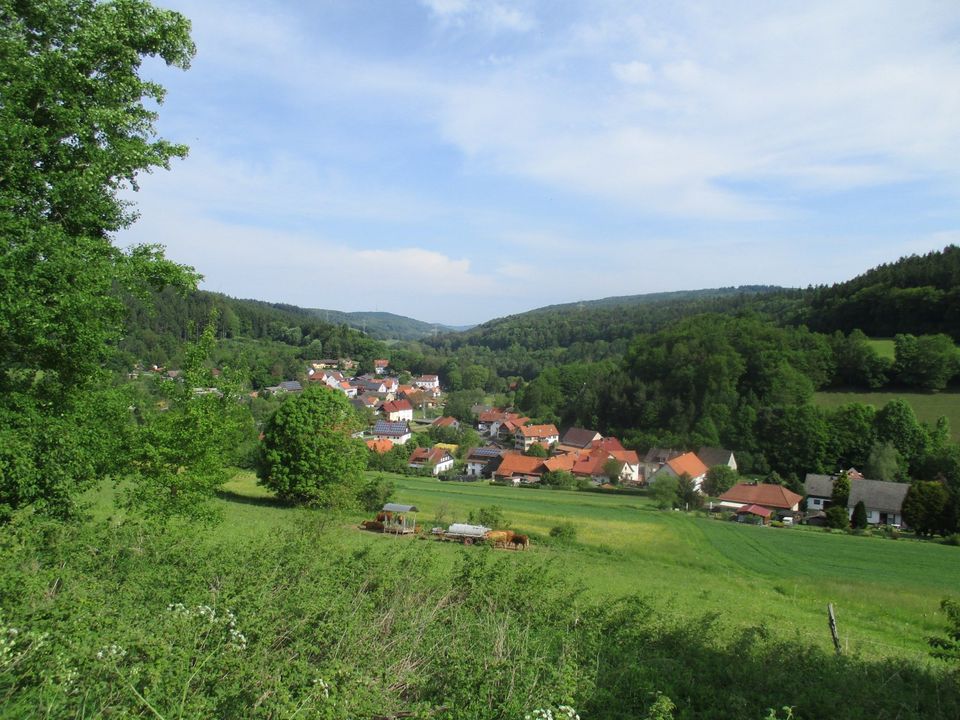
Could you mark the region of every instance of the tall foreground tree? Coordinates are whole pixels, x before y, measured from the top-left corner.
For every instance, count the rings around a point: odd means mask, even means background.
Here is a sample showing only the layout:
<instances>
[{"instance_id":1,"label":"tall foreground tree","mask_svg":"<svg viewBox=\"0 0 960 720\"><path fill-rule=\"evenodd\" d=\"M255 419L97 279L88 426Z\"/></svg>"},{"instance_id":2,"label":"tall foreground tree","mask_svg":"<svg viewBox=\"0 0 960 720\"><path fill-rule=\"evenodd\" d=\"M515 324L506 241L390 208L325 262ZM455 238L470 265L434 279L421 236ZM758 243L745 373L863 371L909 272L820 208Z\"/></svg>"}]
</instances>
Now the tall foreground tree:
<instances>
[{"instance_id":1,"label":"tall foreground tree","mask_svg":"<svg viewBox=\"0 0 960 720\"><path fill-rule=\"evenodd\" d=\"M268 421L264 429L258 473L260 483L274 491L281 499L308 505L329 508L340 508L355 504L362 489L363 471L366 467L368 451L362 440L352 437L362 426L352 406L343 394L313 385L301 393L286 400Z\"/></svg>"},{"instance_id":2,"label":"tall foreground tree","mask_svg":"<svg viewBox=\"0 0 960 720\"><path fill-rule=\"evenodd\" d=\"M126 187L136 189L137 174L186 155L186 148L155 137L155 114L144 101L163 102L164 88L139 76L143 57L156 56L179 68L187 68L194 52L187 20L175 12L158 9L143 0L0 0L0 514L30 504L62 517L72 513L75 494L96 477L116 469L125 455L113 429L123 425L124 403L112 395L102 398L103 368L120 333L124 314L118 292L137 292L167 284L194 285L198 277L191 271L166 260L158 247L140 247L124 252L112 245L112 234L133 222L134 212L117 194Z\"/></svg>"}]
</instances>

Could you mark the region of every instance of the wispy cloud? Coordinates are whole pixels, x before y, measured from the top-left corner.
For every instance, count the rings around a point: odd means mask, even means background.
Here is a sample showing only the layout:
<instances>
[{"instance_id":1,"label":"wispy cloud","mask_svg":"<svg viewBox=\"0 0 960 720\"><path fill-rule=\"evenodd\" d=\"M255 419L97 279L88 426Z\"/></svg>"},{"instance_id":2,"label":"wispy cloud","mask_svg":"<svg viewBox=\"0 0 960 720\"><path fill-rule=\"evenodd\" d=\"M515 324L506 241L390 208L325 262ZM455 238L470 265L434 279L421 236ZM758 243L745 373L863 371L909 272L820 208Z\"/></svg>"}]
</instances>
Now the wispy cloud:
<instances>
[{"instance_id":1,"label":"wispy cloud","mask_svg":"<svg viewBox=\"0 0 960 720\"><path fill-rule=\"evenodd\" d=\"M189 74L158 78L172 90L160 116L163 133L194 146L191 158L144 181L143 222L129 237L168 243L174 256L196 263L221 290L315 304L356 307L391 302L398 311L455 323L566 298L746 282L804 285L856 274L872 262L938 245L960 224L957 200L960 195L960 6L947 0L919 0L908 8L896 0L811 0L801 3L655 3L602 0L585 4L526 0L423 0L419 3L383 3L376 18L354 4L275 3L168 0L193 19L200 54ZM340 281L356 268L383 263L434 282L413 284L408 295L390 298L380 287ZM645 274L630 267L670 267L678 257L684 260L684 276ZM229 272L252 274L242 293L229 289ZM321 258L342 273L325 286ZM439 294L450 317L433 317ZM803 258L811 246L820 253L818 264ZM523 282L541 274L551 282Z\"/></svg>"},{"instance_id":2,"label":"wispy cloud","mask_svg":"<svg viewBox=\"0 0 960 720\"><path fill-rule=\"evenodd\" d=\"M454 25L459 27L472 26L492 32L504 31L522 33L532 30L537 24L534 15L518 5L492 0L422 0L423 4L428 8L436 19L447 25Z\"/></svg>"}]
</instances>

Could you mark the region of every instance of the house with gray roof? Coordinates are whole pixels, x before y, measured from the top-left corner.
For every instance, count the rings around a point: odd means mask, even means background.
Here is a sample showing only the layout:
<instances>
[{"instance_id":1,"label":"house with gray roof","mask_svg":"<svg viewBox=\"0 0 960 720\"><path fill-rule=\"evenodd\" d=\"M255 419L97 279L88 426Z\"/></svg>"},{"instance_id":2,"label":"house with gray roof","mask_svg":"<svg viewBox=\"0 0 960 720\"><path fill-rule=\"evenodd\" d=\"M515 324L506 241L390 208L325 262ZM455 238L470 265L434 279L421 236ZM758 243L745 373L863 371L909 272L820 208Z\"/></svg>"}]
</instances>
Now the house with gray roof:
<instances>
[{"instance_id":1,"label":"house with gray roof","mask_svg":"<svg viewBox=\"0 0 960 720\"><path fill-rule=\"evenodd\" d=\"M408 423L405 421L393 422L385 420L378 420L375 424L372 433L375 438L381 440L388 440L395 445L400 444L404 444L409 441L412 436Z\"/></svg>"},{"instance_id":2,"label":"house with gray roof","mask_svg":"<svg viewBox=\"0 0 960 720\"><path fill-rule=\"evenodd\" d=\"M571 427L565 432L560 440L560 444L572 447L584 449L590 447L593 442L602 439L602 435L598 431L574 427Z\"/></svg>"},{"instance_id":3,"label":"house with gray roof","mask_svg":"<svg viewBox=\"0 0 960 720\"><path fill-rule=\"evenodd\" d=\"M862 501L866 509L868 524L893 525L902 525L902 505L909 488L907 483L896 483L865 479L852 479L848 507L851 511L858 502Z\"/></svg>"},{"instance_id":4,"label":"house with gray roof","mask_svg":"<svg viewBox=\"0 0 960 720\"><path fill-rule=\"evenodd\" d=\"M877 525L902 525L902 504L909 488L908 484L865 479L854 476L850 478L850 492L847 505L848 511L852 518L853 510L858 502L863 502L866 510L868 524ZM807 513L814 513L825 510L830 505L833 491L834 476L817 474L808 474L805 479L804 488L807 499Z\"/></svg>"},{"instance_id":5,"label":"house with gray roof","mask_svg":"<svg viewBox=\"0 0 960 720\"><path fill-rule=\"evenodd\" d=\"M709 469L718 466L726 466L735 471L739 469L733 452L724 448L706 447L701 447L696 454L700 459Z\"/></svg>"},{"instance_id":6,"label":"house with gray roof","mask_svg":"<svg viewBox=\"0 0 960 720\"><path fill-rule=\"evenodd\" d=\"M831 503L834 476L809 473L805 476L804 487L804 493L807 498L807 509L808 513L813 513L825 510Z\"/></svg>"}]
</instances>

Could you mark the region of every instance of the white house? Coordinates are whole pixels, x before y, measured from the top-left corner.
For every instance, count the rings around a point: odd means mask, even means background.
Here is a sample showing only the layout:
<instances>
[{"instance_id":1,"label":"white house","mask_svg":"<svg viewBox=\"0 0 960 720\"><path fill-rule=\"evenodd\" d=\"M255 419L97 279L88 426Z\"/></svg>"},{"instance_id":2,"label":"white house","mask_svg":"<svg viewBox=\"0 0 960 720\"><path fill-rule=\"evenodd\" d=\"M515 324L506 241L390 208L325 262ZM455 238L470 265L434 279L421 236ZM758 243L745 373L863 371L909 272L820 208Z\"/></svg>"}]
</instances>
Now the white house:
<instances>
[{"instance_id":1,"label":"white house","mask_svg":"<svg viewBox=\"0 0 960 720\"><path fill-rule=\"evenodd\" d=\"M516 429L514 437L516 449L521 450L528 450L535 442L547 446L557 443L559 440L559 432L555 425L551 424L543 425L524 425Z\"/></svg>"},{"instance_id":2,"label":"white house","mask_svg":"<svg viewBox=\"0 0 960 720\"><path fill-rule=\"evenodd\" d=\"M376 439L384 439L389 440L395 445L400 444L404 444L410 440L412 433L407 422L403 421L399 422L392 422L385 420L378 420L375 424L372 433Z\"/></svg>"},{"instance_id":3,"label":"white house","mask_svg":"<svg viewBox=\"0 0 960 720\"><path fill-rule=\"evenodd\" d=\"M405 421L413 421L413 408L410 402L405 399L384 402L380 409L386 419L392 422Z\"/></svg>"},{"instance_id":4,"label":"white house","mask_svg":"<svg viewBox=\"0 0 960 720\"><path fill-rule=\"evenodd\" d=\"M425 390L439 390L440 385L438 376L427 374L413 380L414 385Z\"/></svg>"},{"instance_id":5,"label":"white house","mask_svg":"<svg viewBox=\"0 0 960 720\"><path fill-rule=\"evenodd\" d=\"M649 478L649 482L656 482L657 478L667 476L679 478L682 474L687 474L692 480L695 488L699 491L702 482L709 469L694 453L688 452L668 460Z\"/></svg>"},{"instance_id":6,"label":"white house","mask_svg":"<svg viewBox=\"0 0 960 720\"><path fill-rule=\"evenodd\" d=\"M466 461L466 475L473 477L481 477L490 463L501 456L502 451L495 447L482 447L473 449L469 454Z\"/></svg>"},{"instance_id":7,"label":"white house","mask_svg":"<svg viewBox=\"0 0 960 720\"><path fill-rule=\"evenodd\" d=\"M902 505L909 488L909 484L871 480L853 476L850 480L850 493L848 497L847 510L851 518L858 502L863 502L866 511L868 525L902 525ZM824 510L831 505L834 476L809 474L805 477L804 488L807 498L807 512L811 513Z\"/></svg>"},{"instance_id":8,"label":"white house","mask_svg":"<svg viewBox=\"0 0 960 720\"><path fill-rule=\"evenodd\" d=\"M453 468L454 464L454 458L446 449L440 448L416 448L410 456L407 467L418 468L432 467L432 475L438 475Z\"/></svg>"}]
</instances>

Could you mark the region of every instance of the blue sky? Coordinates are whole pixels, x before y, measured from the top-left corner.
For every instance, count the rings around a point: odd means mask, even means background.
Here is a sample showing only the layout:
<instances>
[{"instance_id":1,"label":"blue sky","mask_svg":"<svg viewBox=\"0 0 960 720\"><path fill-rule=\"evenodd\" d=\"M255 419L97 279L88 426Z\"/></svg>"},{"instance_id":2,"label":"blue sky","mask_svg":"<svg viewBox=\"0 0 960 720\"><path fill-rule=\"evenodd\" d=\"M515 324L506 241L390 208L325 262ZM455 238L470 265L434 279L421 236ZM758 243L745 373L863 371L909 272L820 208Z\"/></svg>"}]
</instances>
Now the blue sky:
<instances>
[{"instance_id":1,"label":"blue sky","mask_svg":"<svg viewBox=\"0 0 960 720\"><path fill-rule=\"evenodd\" d=\"M960 241L960 7L956 1L816 0L781 2L378 0L259 1L158 0L192 19L198 55L186 74L150 61L143 71L169 88L158 126L163 136L190 145L190 157L143 179L135 199L142 219L118 237L119 243L161 242L173 259L193 265L206 276L203 287L235 296L343 310L385 310L433 322L466 325L548 304L617 295L746 284L801 286L841 281L879 263Z\"/></svg>"}]
</instances>

